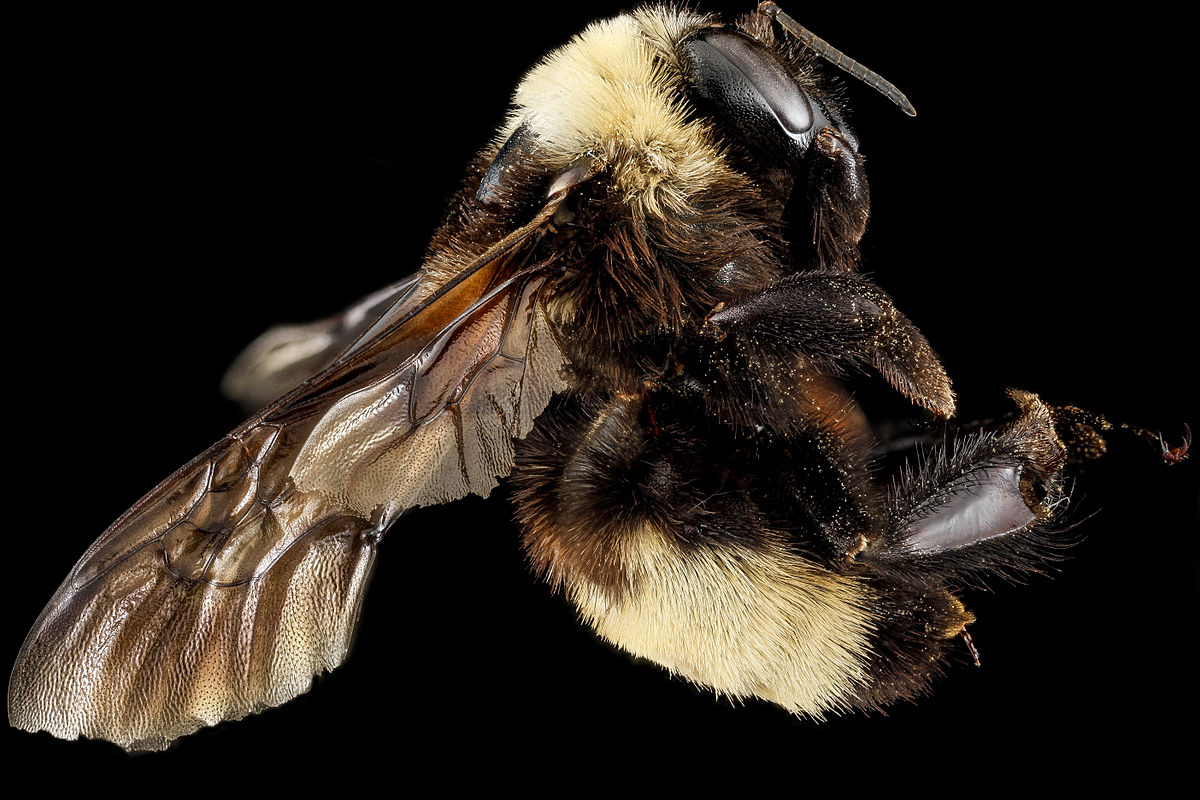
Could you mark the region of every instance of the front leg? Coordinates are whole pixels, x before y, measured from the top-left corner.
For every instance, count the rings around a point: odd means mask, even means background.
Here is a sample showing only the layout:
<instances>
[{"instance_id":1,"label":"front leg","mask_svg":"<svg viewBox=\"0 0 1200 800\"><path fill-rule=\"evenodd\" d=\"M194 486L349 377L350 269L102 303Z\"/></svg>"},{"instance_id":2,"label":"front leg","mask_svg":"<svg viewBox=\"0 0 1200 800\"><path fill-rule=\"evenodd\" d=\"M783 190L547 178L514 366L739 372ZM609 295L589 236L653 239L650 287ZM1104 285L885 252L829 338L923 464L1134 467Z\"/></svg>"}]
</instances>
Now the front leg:
<instances>
[{"instance_id":1,"label":"front leg","mask_svg":"<svg viewBox=\"0 0 1200 800\"><path fill-rule=\"evenodd\" d=\"M874 368L898 391L941 417L954 416L955 399L949 378L925 337L895 306L891 298L864 276L829 272L804 272L787 276L763 290L731 304L719 305L705 320L704 331L733 351L733 360L751 364L756 373L840 376L853 369Z\"/></svg>"}]
</instances>

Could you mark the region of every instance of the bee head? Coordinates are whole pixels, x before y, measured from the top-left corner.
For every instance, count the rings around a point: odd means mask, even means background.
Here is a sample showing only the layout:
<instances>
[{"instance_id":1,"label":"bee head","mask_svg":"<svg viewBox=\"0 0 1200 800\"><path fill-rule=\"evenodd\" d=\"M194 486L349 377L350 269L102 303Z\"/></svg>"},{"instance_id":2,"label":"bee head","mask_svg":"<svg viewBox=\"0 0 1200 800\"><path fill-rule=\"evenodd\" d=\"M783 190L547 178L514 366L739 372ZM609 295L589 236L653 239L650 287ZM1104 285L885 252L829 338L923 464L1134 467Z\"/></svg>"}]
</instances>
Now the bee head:
<instances>
[{"instance_id":1,"label":"bee head","mask_svg":"<svg viewBox=\"0 0 1200 800\"><path fill-rule=\"evenodd\" d=\"M498 192L501 174L515 163L538 163L545 187L554 185L554 177L585 163L607 199L617 201L633 218L666 221L692 218L724 196L759 197L767 210L760 218L789 216L802 230L793 245L801 266L853 266L867 217L868 197L855 137L847 130L829 92L822 88L812 51L783 34L777 38L767 17L752 14L733 28L688 11L657 8L596 23L534 68L517 89L509 122L500 133L498 153L478 195L486 200ZM804 252L805 228L811 228L812 251Z\"/></svg>"},{"instance_id":2,"label":"bee head","mask_svg":"<svg viewBox=\"0 0 1200 800\"><path fill-rule=\"evenodd\" d=\"M720 28L699 31L680 45L683 70L698 108L709 114L726 135L766 162L787 165L799 163L812 147L816 136L827 130L837 130L821 106L810 97L794 75L776 55L759 42L739 30Z\"/></svg>"},{"instance_id":3,"label":"bee head","mask_svg":"<svg viewBox=\"0 0 1200 800\"><path fill-rule=\"evenodd\" d=\"M801 266L852 268L857 265L859 240L864 233L869 211L869 197L856 137L848 129L830 91L822 84L816 51L791 39L777 39L766 16L753 15L743 20L740 28L725 27L701 29L685 39L679 46L680 62L692 103L709 119L725 145L728 160L779 203L781 215L786 205L789 222L811 233L809 252L800 236L792 244Z\"/></svg>"}]
</instances>

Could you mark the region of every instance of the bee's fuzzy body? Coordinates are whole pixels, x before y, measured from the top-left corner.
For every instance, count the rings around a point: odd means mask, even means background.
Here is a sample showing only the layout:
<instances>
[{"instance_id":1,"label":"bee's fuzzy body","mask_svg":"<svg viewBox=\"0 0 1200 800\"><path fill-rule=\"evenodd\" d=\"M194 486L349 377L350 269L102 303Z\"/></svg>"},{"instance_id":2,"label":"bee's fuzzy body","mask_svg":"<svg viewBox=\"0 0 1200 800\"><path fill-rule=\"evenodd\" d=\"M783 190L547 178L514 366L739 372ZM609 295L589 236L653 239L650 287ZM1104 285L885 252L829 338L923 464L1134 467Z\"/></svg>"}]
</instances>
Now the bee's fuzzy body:
<instances>
[{"instance_id":1,"label":"bee's fuzzy body","mask_svg":"<svg viewBox=\"0 0 1200 800\"><path fill-rule=\"evenodd\" d=\"M231 744L285 757L340 725L324 752L358 756L387 737L400 737L406 766L434 782L470 779L459 754L519 761L535 750L570 765L592 737L654 752L692 770L712 766L708 744L733 758L820 762L838 771L863 761L863 725L876 727L892 744L871 758L897 768L931 757L931 742L950 731L969 731L974 753L998 753L1019 735L1028 768L1060 763L1062 741L1077 741L1116 764L1166 763L1176 742L1159 719L1186 692L1187 650L1194 642L1194 488L1187 475L1102 466L1081 489L1083 509L1107 506L1061 580L971 600L985 669L960 671L917 708L893 704L890 715L805 726L765 705L735 710L696 698L683 682L667 683L599 646L521 577L522 560L498 500L415 512L405 523L428 525L437 535L390 539L375 579L354 658L305 700L192 739L167 757L129 761L143 772L188 762L207 770ZM237 344L273 318L310 316L394 276L398 217L406 231L428 230L456 157L479 144L478 118L492 119L519 58L560 42L577 23L564 21L554 34L523 37L535 28L483 24L472 48L488 51L497 69L470 76L481 103L434 120L395 103L395 24L324 29L315 39L335 45L301 52L284 37L231 43L234 60L203 77L222 91L194 91L193 56L209 53L210 36L168 54L146 37L109 32L110 49L63 82L97 122L93 145L62 175L88 205L79 238L61 244L84 262L111 249L158 270L165 261L186 267L150 282L113 273L92 289L62 297L58 276L45 285L71 320L92 321L89 347L138 355L149 390L125 391L112 386L117 355L48 374L41 354L17 354L18 369L38 376L47 419L79 419L79 393L105 425L78 427L74 452L104 459L105 470L146 486L232 424L231 416L204 428L211 404L203 392ZM911 46L923 24L876 21L863 35L810 18L803 21L909 88L923 116L912 124L864 89L848 88L870 165L875 213L863 263L939 347L966 407L1011 382L1169 425L1184 416L1168 346L1189 341L1179 310L1152 287L1132 298L1079 274L1108 259L1132 264L1159 259L1163 236L1124 238L1125 232L1172 229L1169 207L1104 201L1081 187L1112 152L1085 127L1066 152L1044 124L1022 137L996 121L995 85L1010 87L1002 104L1071 132L1099 85L1042 93L1042 68L1009 60L1011 33L964 46L957 36L932 49ZM661 343L627 360L579 359L591 400L558 401L521 455L553 475L569 460L550 440L619 413L605 386L631 386L661 364ZM777 479L723 421L754 410L752 385L725 401L671 404L658 429L706 458L733 458L747 475ZM812 699L812 707L872 706L921 690L938 666L891 661L908 679L879 674L873 651L848 671L850 688ZM44 538L16 537L10 556L28 566L13 587L11 650L69 563L52 556ZM72 525L55 529L63 551L77 551L133 497L97 475L72 469ZM68 761L121 769L121 754L94 745L69 751L10 729L6 746L28 765L52 751L59 766ZM653 426L634 420L634 436L586 459L662 467L660 452L637 443ZM1170 172L1116 171L1105 178L1103 197L1147 197ZM735 501L717 497L730 537L743 546L773 529ZM1073 14L1069 26L1040 22L1070 64L1095 60ZM645 321L679 321L655 304L637 321L597 312L586 328L636 338ZM166 104L166 119L195 121L193 97L209 123L135 141L120 132L127 116L148 131ZM360 278L335 269L326 293L292 277L292 264L365 264ZM905 652L902 618L854 620L866 640ZM60 475L67 452L44 448L44 426L29 427L31 470ZM408 87L407 103L434 107L457 79L452 67L436 80ZM289 90L277 67L328 53L342 54ZM196 277L244 255L259 266L238 270L239 289ZM62 506L63 482L30 484L29 501L41 509ZM808 244L764 226L737 230L777 250ZM774 258L740 266L746 289L779 277ZM970 656L954 637L937 635L921 644L962 665ZM1120 71L1114 92L1143 97L1160 85ZM377 664L397 656L418 676L406 682L382 678ZM523 499L522 519L569 513L541 494L542 505ZM115 316L94 301L116 283L126 301ZM1113 382L1114 353L1128 341L1141 355L1119 361L1123 380ZM1027 227L1062 234L1030 251ZM123 84L137 63L161 64L155 75ZM768 218L778 204L760 202L737 220ZM163 164L178 156L179 135L192 155L164 176ZM894 780L895 768L859 776L859 785ZM199 322L218 308L237 309L219 327ZM525 463L517 493L538 482L537 468ZM718 419L733 443L700 435ZM873 38L876 29L899 33L903 49ZM577 353L605 353L602 345L580 335ZM678 520L658 520L650 538L664 539ZM675 505L650 492L647 516ZM121 237L140 220L138 246L127 250ZM1119 302L1126 325L1099 324ZM695 468L700 487L719 486L720 477ZM1145 560L1165 551L1173 557L1151 570ZM728 682L724 695L762 694ZM1142 732L1139 744L1113 733L1117 728ZM962 773L951 758L939 760L946 776ZM413 660L414 647L426 641L431 655ZM159 285L177 276L168 304ZM975 758L968 781L987 779ZM495 147L472 167L477 181ZM122 372L122 386L137 386L134 371ZM261 105L265 86L284 91ZM871 679L896 690L871 694ZM676 496L698 488L665 483ZM247 176L254 190L230 193ZM414 189L431 199L413 208ZM1170 772L1138 769L1147 780ZM367 150L391 162L356 158Z\"/></svg>"},{"instance_id":2,"label":"bee's fuzzy body","mask_svg":"<svg viewBox=\"0 0 1200 800\"><path fill-rule=\"evenodd\" d=\"M779 33L764 15L748 15L727 29L715 18L664 8L649 8L593 25L532 70L517 90L512 115L492 148L480 156L431 249L433 275L451 280L498 231L518 227L559 175L589 173L528 261L555 260L562 273L549 287L546 307L570 367L572 390L551 405L518 451L514 480L525 545L535 569L566 595L603 637L727 697L764 697L807 717L881 706L924 690L972 616L950 590L959 573L972 571L957 554L910 556L900 542L905 516L958 478L1031 447L1041 451L1032 472L1051 488L1043 510L1027 513L1003 543L984 544L998 571L1021 568L1059 494L1060 443L1048 418L993 439L972 435L931 459L958 462L935 477L936 462L889 492L872 473L873 434L840 380L851 370L876 368L916 402L944 415L955 407L948 379L921 335L857 269L870 204L862 159L815 53ZM798 147L774 141L714 101L695 100L696 73L706 68L691 44L711 30L742 30L785 67L825 124ZM988 452L974 461L960 453L972 448Z\"/></svg>"}]
</instances>

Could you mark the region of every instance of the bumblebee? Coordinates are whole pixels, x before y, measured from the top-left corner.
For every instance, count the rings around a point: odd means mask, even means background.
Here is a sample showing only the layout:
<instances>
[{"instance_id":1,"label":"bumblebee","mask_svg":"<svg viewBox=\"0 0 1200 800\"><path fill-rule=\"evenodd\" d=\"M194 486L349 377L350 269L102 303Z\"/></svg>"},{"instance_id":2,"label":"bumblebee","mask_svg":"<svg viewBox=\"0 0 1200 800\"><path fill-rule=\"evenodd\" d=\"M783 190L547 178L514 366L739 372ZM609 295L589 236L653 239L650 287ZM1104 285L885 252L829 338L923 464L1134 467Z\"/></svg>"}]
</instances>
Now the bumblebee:
<instances>
[{"instance_id":1,"label":"bumblebee","mask_svg":"<svg viewBox=\"0 0 1200 800\"><path fill-rule=\"evenodd\" d=\"M690 13L657 10L595 26L525 79L511 121L474 165L418 280L393 286L368 329L349 332L350 351L151 493L88 554L35 628L14 677L15 698L59 699L35 725L90 706L76 691L80 676L52 685L46 667L96 647L61 634L67 628L116 647L112 681L89 694L92 710L55 732L101 735L128 746L156 746L195 727L286 699L344 656L379 537L409 508L487 492L510 472L530 560L605 638L727 696L762 697L810 717L880 705L921 692L972 618L952 589L982 569L1020 571L1041 564L1039 531L1062 506L1064 449L1046 404L1021 392L1015 421L938 446L892 490L868 468L881 443L843 383L860 371L878 373L916 406L948 418L956 407L948 379L924 337L890 298L857 271L869 200L857 142L813 55L762 14L731 28ZM161 641L153 670L121 666L122 638ZM233 622L248 617L277 620L239 663ZM184 495L191 504L150 535L144 527L166 497L175 509ZM651 97L603 96L614 87L647 87ZM206 641L186 620L230 634ZM132 672L148 683L114 694ZM283 533L264 544L260 536L275 523ZM640 72L604 74L611 64ZM393 411L407 397L408 417Z\"/></svg>"}]
</instances>

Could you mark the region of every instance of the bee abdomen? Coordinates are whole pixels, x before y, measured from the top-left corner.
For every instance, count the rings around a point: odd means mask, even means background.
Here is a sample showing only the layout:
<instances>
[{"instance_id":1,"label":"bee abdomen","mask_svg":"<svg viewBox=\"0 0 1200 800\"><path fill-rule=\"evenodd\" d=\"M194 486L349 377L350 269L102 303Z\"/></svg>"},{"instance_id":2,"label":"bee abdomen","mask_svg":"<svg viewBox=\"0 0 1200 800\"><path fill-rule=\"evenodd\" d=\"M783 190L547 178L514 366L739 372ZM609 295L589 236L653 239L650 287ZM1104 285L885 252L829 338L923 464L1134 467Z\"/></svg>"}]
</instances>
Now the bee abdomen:
<instances>
[{"instance_id":1,"label":"bee abdomen","mask_svg":"<svg viewBox=\"0 0 1200 800\"><path fill-rule=\"evenodd\" d=\"M579 401L559 402L522 445L516 475L518 515L525 527L524 542L535 570L572 601L583 618L606 640L728 697L760 697L812 718L873 703L869 700L877 597L865 579L833 571L802 553L791 534L775 529L744 486L745 473L721 475L709 443L690 439L687 427L663 413L649 413L641 398L623 398L589 415Z\"/></svg>"}]
</instances>

